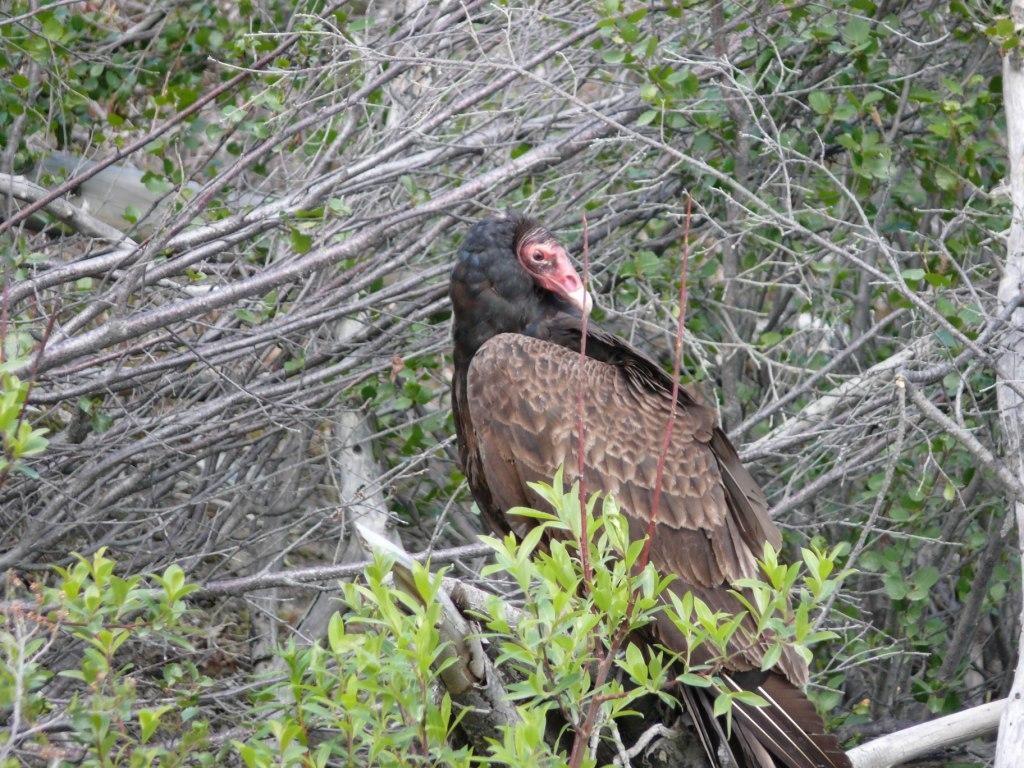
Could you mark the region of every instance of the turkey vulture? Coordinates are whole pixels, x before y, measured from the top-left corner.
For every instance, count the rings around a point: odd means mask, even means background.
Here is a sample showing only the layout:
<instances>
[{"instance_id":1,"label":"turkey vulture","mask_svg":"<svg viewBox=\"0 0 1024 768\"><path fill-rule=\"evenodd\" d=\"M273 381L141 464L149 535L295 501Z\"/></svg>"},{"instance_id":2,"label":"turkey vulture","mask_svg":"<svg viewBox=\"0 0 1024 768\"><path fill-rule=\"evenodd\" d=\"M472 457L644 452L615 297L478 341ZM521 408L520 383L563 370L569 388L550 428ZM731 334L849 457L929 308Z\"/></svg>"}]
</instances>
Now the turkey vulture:
<instances>
[{"instance_id":1,"label":"turkey vulture","mask_svg":"<svg viewBox=\"0 0 1024 768\"><path fill-rule=\"evenodd\" d=\"M451 277L454 350L453 402L460 457L471 490L485 520L495 532L522 534L530 521L506 518L505 511L517 506L545 507L528 483L549 480L562 464L569 482L573 481L578 439L575 392L585 391L584 483L587 490L614 494L636 540L644 536L649 521L663 431L671 409L672 378L657 363L618 337L582 322L592 303L566 251L546 229L523 217L479 221L467 232ZM757 575L756 561L766 540L779 548L781 535L767 515L766 498L717 424L716 413L688 391L680 388L672 439L666 454L662 493L651 540L650 559L661 573L676 575L670 589L693 592L713 609L735 614L743 609L729 588L736 580ZM807 665L788 647L777 666L765 673L759 672L766 646L732 648L730 667L721 673L729 686L757 691L770 705L761 708L735 704L732 736L728 741L710 713L714 694L700 688L679 688L712 764L719 764L719 750L729 750L741 768L846 768L851 764L801 690L807 679ZM667 620L652 629L658 643L682 651L683 638ZM586 326L586 357L578 353Z\"/></svg>"}]
</instances>

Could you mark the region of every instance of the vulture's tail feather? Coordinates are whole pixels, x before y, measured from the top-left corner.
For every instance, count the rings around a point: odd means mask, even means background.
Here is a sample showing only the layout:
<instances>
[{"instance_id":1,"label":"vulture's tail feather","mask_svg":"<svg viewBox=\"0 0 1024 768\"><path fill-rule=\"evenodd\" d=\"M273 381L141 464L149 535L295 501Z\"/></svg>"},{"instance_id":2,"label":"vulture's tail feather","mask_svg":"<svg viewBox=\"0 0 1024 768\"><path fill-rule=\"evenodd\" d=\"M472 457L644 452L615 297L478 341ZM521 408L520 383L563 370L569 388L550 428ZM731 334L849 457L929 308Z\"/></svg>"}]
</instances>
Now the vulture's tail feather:
<instances>
[{"instance_id":1,"label":"vulture's tail feather","mask_svg":"<svg viewBox=\"0 0 1024 768\"><path fill-rule=\"evenodd\" d=\"M679 696L694 725L695 730L707 757L711 768L732 768L737 765L743 768L775 768L772 762L762 765L743 760L741 755L734 754L733 746L723 730L723 724L713 713L713 697L705 690L682 685L679 690Z\"/></svg>"},{"instance_id":2,"label":"vulture's tail feather","mask_svg":"<svg viewBox=\"0 0 1024 768\"><path fill-rule=\"evenodd\" d=\"M811 703L799 689L778 674L742 673L725 679L732 690L750 690L757 693L768 702L768 706L756 707L734 702L731 734L726 736L723 720L714 716L713 709L716 690L681 686L677 694L693 723L702 747L712 768L852 768L849 760L834 736L825 733L823 722ZM757 682L746 684L746 676L757 678Z\"/></svg>"},{"instance_id":3,"label":"vulture's tail feather","mask_svg":"<svg viewBox=\"0 0 1024 768\"><path fill-rule=\"evenodd\" d=\"M834 736L825 732L824 723L806 695L780 675L770 673L755 686L742 685L736 678L725 677L727 683L735 690L752 690L768 702L767 707L755 707L736 702L734 706L733 729L742 733L739 742L753 740L775 758L774 764L788 768L851 768L850 761ZM762 766L760 758L754 758L753 765Z\"/></svg>"}]
</instances>

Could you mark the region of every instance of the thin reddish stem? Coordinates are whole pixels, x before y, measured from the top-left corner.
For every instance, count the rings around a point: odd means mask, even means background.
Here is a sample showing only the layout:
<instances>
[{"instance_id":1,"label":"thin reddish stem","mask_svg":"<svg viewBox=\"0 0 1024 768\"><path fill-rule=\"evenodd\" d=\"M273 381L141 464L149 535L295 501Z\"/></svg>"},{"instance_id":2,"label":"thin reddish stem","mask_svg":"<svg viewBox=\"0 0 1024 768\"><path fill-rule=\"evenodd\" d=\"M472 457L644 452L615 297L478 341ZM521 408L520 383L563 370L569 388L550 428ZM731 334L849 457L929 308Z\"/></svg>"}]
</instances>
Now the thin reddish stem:
<instances>
[{"instance_id":1,"label":"thin reddish stem","mask_svg":"<svg viewBox=\"0 0 1024 768\"><path fill-rule=\"evenodd\" d=\"M650 544L652 538L663 482L665 460L674 425L678 397L687 297L686 285L692 200L687 193L687 202L681 270L679 309L675 340L672 398L672 405L662 442L653 493L651 516L647 527L644 547L637 564L637 571L642 570L649 560ZM584 752L591 739L596 722L598 709L601 704L615 696L609 695L601 695L590 698L583 722L576 730L569 760L569 768L578 768L582 763ZM600 689L608 679L613 661L626 638L637 597L635 591L630 597L622 624L618 627L605 654L600 659L594 681L594 689ZM581 480L580 489L581 516L584 508L582 479L583 465L583 392L581 386L577 394L578 424L581 434L578 457L578 468ZM589 261L586 218L584 213L583 228L584 287L588 282ZM584 318L581 346L581 356L585 355L586 333L586 318ZM590 563L584 558L581 541L581 559L588 568ZM586 522L584 515L582 531L585 536Z\"/></svg>"},{"instance_id":2,"label":"thin reddish stem","mask_svg":"<svg viewBox=\"0 0 1024 768\"><path fill-rule=\"evenodd\" d=\"M586 358L586 350L589 314L584 311L581 326L580 357L581 372L577 394L577 427L578 435L577 458L578 496L580 512L580 533L579 550L585 585L589 594L592 586L592 571L589 554L589 538L584 477L585 463L585 405L584 378L582 371ZM585 210L582 215L582 235L583 285L584 291L588 291L590 266L589 255L588 224Z\"/></svg>"},{"instance_id":3,"label":"thin reddish stem","mask_svg":"<svg viewBox=\"0 0 1024 768\"><path fill-rule=\"evenodd\" d=\"M580 512L580 533L579 548L586 592L592 592L593 577L589 549L589 537L584 477L585 467L585 399L584 378L581 374L576 394L578 443L577 451L578 500ZM597 709L600 702L591 700L582 724L576 730L569 760L569 768L578 768L582 763L584 751L589 743L596 719ZM611 671L611 663L617 652L617 641L613 639L612 647L603 655L599 642L595 641L595 655L599 659L598 670L595 680L595 688L601 688ZM582 239L583 285L585 292L589 287L589 273L590 269L588 221L584 210L582 217ZM585 363L589 314L584 312L581 324L580 367Z\"/></svg>"},{"instance_id":4,"label":"thin reddish stem","mask_svg":"<svg viewBox=\"0 0 1024 768\"><path fill-rule=\"evenodd\" d=\"M569 760L569 768L577 768L581 765L585 747L589 745L597 719L598 708L604 702L621 696L621 694L605 694L591 697L589 701L583 723L576 730ZM628 621L623 623L613 637L608 651L600 660L594 680L593 689L600 689L605 684L612 670L612 664L627 634Z\"/></svg>"},{"instance_id":5,"label":"thin reddish stem","mask_svg":"<svg viewBox=\"0 0 1024 768\"><path fill-rule=\"evenodd\" d=\"M684 238L682 251L678 317L675 337L670 414L664 432L659 454L650 515L645 534L645 543L637 564L637 570L643 570L648 562L662 492L666 457L668 452L676 419L679 390L679 379L681 367L687 298L687 279L692 199L688 193L684 225Z\"/></svg>"}]
</instances>

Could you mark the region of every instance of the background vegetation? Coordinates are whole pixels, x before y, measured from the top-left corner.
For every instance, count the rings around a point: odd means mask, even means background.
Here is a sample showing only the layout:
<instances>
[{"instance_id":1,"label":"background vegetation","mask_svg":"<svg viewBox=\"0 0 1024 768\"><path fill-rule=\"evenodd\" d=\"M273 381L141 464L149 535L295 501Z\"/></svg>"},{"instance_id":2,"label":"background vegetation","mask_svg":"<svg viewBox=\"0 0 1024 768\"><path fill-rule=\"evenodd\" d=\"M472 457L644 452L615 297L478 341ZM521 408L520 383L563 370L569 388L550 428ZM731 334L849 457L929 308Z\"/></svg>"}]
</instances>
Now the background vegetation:
<instances>
[{"instance_id":1,"label":"background vegetation","mask_svg":"<svg viewBox=\"0 0 1024 768\"><path fill-rule=\"evenodd\" d=\"M813 542L848 543L845 565L856 571L826 604L819 623L837 635L817 651L812 694L846 733L869 734L1006 695L1015 661L1021 597L1008 503L1019 491L1001 463L994 367L1004 329L995 297L1011 210L1004 189L1000 61L1018 37L1002 6L979 2L666 3L588 2L116 3L11 1L0 16L0 166L4 399L1 403L0 567L9 572L1 640L0 715L12 734L0 747L5 760L81 761L83 733L98 764L201 763L195 744L241 744L232 757L257 766L268 742L284 753L297 737L285 731L253 741L252 679L295 680L330 630L338 576L359 571L368 556L351 530L354 520L454 563L451 575L517 596L514 579L480 576L486 548L471 545L481 528L456 464L449 408L447 271L468 222L511 209L537 216L579 253L582 212L587 212L595 318L670 363L686 196L693 200L685 370L720 406L722 421L767 491L793 555ZM318 700L337 702L347 681L335 670ZM450 721L422 721L437 744ZM107 676L129 660L142 674ZM160 732L164 706L182 718ZM203 588L186 596L182 569ZM97 722L97 707L121 718Z\"/></svg>"}]
</instances>

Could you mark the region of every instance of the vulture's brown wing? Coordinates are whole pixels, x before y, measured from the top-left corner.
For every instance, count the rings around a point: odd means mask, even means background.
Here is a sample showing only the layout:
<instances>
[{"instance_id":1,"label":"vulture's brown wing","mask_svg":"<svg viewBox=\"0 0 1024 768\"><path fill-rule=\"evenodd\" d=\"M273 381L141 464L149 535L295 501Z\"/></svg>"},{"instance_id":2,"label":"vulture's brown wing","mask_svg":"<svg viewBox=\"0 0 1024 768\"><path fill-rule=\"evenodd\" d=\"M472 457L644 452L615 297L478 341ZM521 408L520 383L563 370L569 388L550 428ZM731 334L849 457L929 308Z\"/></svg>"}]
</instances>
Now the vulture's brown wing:
<instances>
[{"instance_id":1,"label":"vulture's brown wing","mask_svg":"<svg viewBox=\"0 0 1024 768\"><path fill-rule=\"evenodd\" d=\"M659 453L671 403L668 397L636 385L621 367L585 357L561 346L522 335L504 333L489 340L473 357L468 374L468 404L481 470L495 505L502 510L517 505L537 505L541 501L527 485L532 481L548 481L559 466L565 464L567 480L574 479L578 446L577 396L583 392L585 421L584 478L586 491L612 494L642 535L652 512ZM674 574L701 593L724 590L737 579L756 576L755 558L766 539L778 546L779 534L763 512L764 500L726 440L717 434L714 412L686 396L680 399L670 445L667 452L652 547L652 561L662 572ZM751 488L744 494L741 483L748 482ZM727 608L724 598L715 607Z\"/></svg>"},{"instance_id":2,"label":"vulture's brown wing","mask_svg":"<svg viewBox=\"0 0 1024 768\"><path fill-rule=\"evenodd\" d=\"M705 406L698 395L684 387L679 390L677 411L689 414L686 418L698 419L710 429L710 440L702 432L701 441L708 445L714 455L725 491L727 503L733 511L743 539L755 553L760 554L765 539L778 548L782 542L779 533L767 514L767 501L762 490L743 465L735 450L722 431L716 426L713 412ZM612 365L641 394L651 396L653 407L663 419L667 418L672 389L672 379L660 366L641 351L622 339L591 325L587 333L587 356ZM562 316L548 320L542 328L546 337L571 351L580 349L581 328L578 318Z\"/></svg>"},{"instance_id":3,"label":"vulture's brown wing","mask_svg":"<svg viewBox=\"0 0 1024 768\"><path fill-rule=\"evenodd\" d=\"M514 506L544 507L544 502L529 486L530 481L548 482L558 467L564 465L567 483L574 481L578 447L577 396L582 389L585 419L584 442L585 490L613 494L629 520L634 539L644 535L651 514L659 453L671 405L660 370L646 358L630 358L628 346L619 345L614 363L582 356L560 344L518 334L501 334L489 339L476 353L469 364L466 402L473 455L467 457L475 492L490 520ZM680 593L690 590L714 609L737 614L742 606L730 592L730 582L757 574L756 560L766 539L778 547L781 536L767 515L764 496L716 425L715 412L684 391L680 396L671 443L667 452L650 558L661 573L679 577L672 587ZM767 747L791 767L847 766L835 740L822 734L821 720L797 688L806 682L807 665L788 647L780 662L780 672L744 684L744 674L758 671L767 645L738 639L732 657L735 685L753 688L776 702L771 709L737 712L737 722L747 722L746 736ZM667 646L681 648L681 638L666 620L654 630ZM521 535L530 524L528 520L505 519L504 524Z\"/></svg>"}]
</instances>

